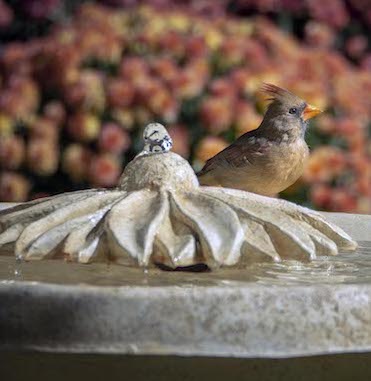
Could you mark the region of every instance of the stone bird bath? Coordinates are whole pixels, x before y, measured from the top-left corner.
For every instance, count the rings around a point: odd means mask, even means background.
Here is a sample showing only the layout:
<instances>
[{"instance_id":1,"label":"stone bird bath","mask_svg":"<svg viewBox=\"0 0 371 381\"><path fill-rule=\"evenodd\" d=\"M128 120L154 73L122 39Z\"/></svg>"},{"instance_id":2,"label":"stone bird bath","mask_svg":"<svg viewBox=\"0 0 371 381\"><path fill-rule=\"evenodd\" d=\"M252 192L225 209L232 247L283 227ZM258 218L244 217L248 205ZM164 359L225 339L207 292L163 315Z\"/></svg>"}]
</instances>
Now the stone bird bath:
<instances>
[{"instance_id":1,"label":"stone bird bath","mask_svg":"<svg viewBox=\"0 0 371 381\"><path fill-rule=\"evenodd\" d=\"M148 266L153 263L162 264L175 268L202 263L212 268L220 266L232 266L240 263L270 260L276 262L290 258L301 260L315 259L319 255L337 255L338 248L355 250L357 244L343 230L327 221L318 213L286 201L269 198L242 191L220 188L200 186L193 170L186 160L171 151L172 141L163 125L154 123L147 126L144 132L145 148L125 169L117 188L112 190L94 189L64 194L19 205L0 212L0 245L14 245L15 256L20 260L30 260L64 256L68 260L82 263L111 260L120 264L138 266Z\"/></svg>"},{"instance_id":2,"label":"stone bird bath","mask_svg":"<svg viewBox=\"0 0 371 381\"><path fill-rule=\"evenodd\" d=\"M371 351L371 216L319 213L283 200L269 198L237 190L199 186L196 175L185 160L170 151L173 142L162 125L152 123L144 131L145 149L126 167L116 190L94 189L64 194L17 205L1 204L0 219L0 305L0 349L29 350L61 352L244 357L288 357L329 353ZM197 273L160 270L156 265L166 269L185 270L196 269L200 263L211 272Z\"/></svg>"}]
</instances>

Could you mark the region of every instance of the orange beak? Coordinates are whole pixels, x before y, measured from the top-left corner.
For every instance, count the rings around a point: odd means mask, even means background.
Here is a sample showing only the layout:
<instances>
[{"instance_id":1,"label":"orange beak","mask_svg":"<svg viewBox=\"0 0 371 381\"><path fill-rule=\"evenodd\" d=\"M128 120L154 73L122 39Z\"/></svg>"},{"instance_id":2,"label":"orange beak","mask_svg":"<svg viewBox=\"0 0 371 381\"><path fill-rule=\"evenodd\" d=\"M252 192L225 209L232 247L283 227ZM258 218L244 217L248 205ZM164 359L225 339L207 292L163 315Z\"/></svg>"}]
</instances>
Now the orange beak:
<instances>
[{"instance_id":1,"label":"orange beak","mask_svg":"<svg viewBox=\"0 0 371 381\"><path fill-rule=\"evenodd\" d=\"M311 118L312 118L322 112L322 111L315 107L311 105L307 105L304 110L302 116L303 114L303 120L305 121Z\"/></svg>"}]
</instances>

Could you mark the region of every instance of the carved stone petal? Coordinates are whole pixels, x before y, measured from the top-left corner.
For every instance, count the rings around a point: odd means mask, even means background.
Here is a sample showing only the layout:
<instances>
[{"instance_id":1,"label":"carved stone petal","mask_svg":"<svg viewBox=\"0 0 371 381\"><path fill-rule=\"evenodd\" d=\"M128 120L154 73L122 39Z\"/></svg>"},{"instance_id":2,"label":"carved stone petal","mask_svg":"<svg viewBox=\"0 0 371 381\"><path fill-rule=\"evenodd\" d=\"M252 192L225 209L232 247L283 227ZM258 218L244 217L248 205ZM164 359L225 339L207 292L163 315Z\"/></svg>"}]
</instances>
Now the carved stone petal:
<instances>
[{"instance_id":1,"label":"carved stone petal","mask_svg":"<svg viewBox=\"0 0 371 381\"><path fill-rule=\"evenodd\" d=\"M114 205L107 217L107 222L108 242L113 241L110 248L119 263L128 263L128 257L137 259L140 265L147 266L153 249L154 240L162 222L167 214L169 209L167 197L164 193L146 190L131 192L125 199Z\"/></svg>"},{"instance_id":2,"label":"carved stone petal","mask_svg":"<svg viewBox=\"0 0 371 381\"><path fill-rule=\"evenodd\" d=\"M195 263L196 251L196 242L194 236L190 234L191 232L187 228L180 234L176 234L168 215L164 220L157 234L155 243L157 250L165 260L161 261L161 262L173 267L191 265ZM177 228L178 232L181 228ZM166 261L167 258L169 262Z\"/></svg>"},{"instance_id":3,"label":"carved stone petal","mask_svg":"<svg viewBox=\"0 0 371 381\"><path fill-rule=\"evenodd\" d=\"M319 213L310 209L294 204L285 200L270 198L255 194L227 188L221 190L225 195L229 195L232 198L236 197L250 206L248 207L259 212L263 210L275 210L291 217L296 221L304 221L315 229L319 231L337 244L338 248L349 249L356 249L357 244L350 236L337 226L329 222ZM204 188L211 192L220 192L221 188Z\"/></svg>"},{"instance_id":4,"label":"carved stone petal","mask_svg":"<svg viewBox=\"0 0 371 381\"><path fill-rule=\"evenodd\" d=\"M3 231L0 235L0 246L8 243L15 242L20 236L26 226L38 219L43 217L48 214L67 205L86 199L93 195L103 193L95 189L91 190L73 192L33 201L17 205L11 208L0 211L0 231Z\"/></svg>"},{"instance_id":5,"label":"carved stone petal","mask_svg":"<svg viewBox=\"0 0 371 381\"><path fill-rule=\"evenodd\" d=\"M316 229L308 223L304 221L294 219L296 225L302 228L302 230L306 232L310 237L315 245L316 250L316 254L323 255L338 255L338 248L335 242L333 241L319 230Z\"/></svg>"},{"instance_id":6,"label":"carved stone petal","mask_svg":"<svg viewBox=\"0 0 371 381\"><path fill-rule=\"evenodd\" d=\"M296 221L289 215L285 215L283 210L279 208L273 203L267 207L263 204L254 204L254 202L250 202L250 198L246 197L244 192L235 192L232 197L226 192L217 188L203 188L203 192L224 201L233 207L239 215L262 224L269 235L271 240L280 256L285 258L306 259L314 259L316 256L316 247L312 239L311 235L315 235L315 231L312 227L309 232L301 221ZM324 241L321 233L321 237L316 240L319 242ZM326 254L333 254L333 250L331 250Z\"/></svg>"},{"instance_id":7,"label":"carved stone petal","mask_svg":"<svg viewBox=\"0 0 371 381\"><path fill-rule=\"evenodd\" d=\"M244 238L244 233L237 215L227 204L200 192L195 191L193 192L185 192L181 194L171 194L171 212L174 217L188 226L196 233L200 241L202 252L208 263L218 262L218 264L233 265L238 262L240 255L240 251Z\"/></svg>"},{"instance_id":8,"label":"carved stone petal","mask_svg":"<svg viewBox=\"0 0 371 381\"><path fill-rule=\"evenodd\" d=\"M81 224L90 215L110 204L122 196L122 192L116 191L107 191L95 194L76 202L71 203L31 223L25 228L16 242L15 249L16 256L24 257L26 253L28 258L32 257L30 251L28 254L27 251L36 240L45 233L49 232L57 240L58 234L58 226L62 226L59 228L59 235L64 238L70 231L68 226L74 226L73 220L85 216L81 221ZM55 228L57 228L53 231L53 235L50 231ZM36 253L34 253L34 257L36 257Z\"/></svg>"},{"instance_id":9,"label":"carved stone petal","mask_svg":"<svg viewBox=\"0 0 371 381\"><path fill-rule=\"evenodd\" d=\"M48 214L60 209L62 207L88 198L97 194L102 194L108 192L105 190L89 189L91 190L86 190L66 193L21 204L0 211L0 230L3 231L10 226L18 223L25 225L38 219L43 217Z\"/></svg>"},{"instance_id":10,"label":"carved stone petal","mask_svg":"<svg viewBox=\"0 0 371 381\"><path fill-rule=\"evenodd\" d=\"M24 225L20 223L19 223L9 227L0 234L0 246L5 245L5 244L15 242L18 238L24 229Z\"/></svg>"},{"instance_id":11,"label":"carved stone petal","mask_svg":"<svg viewBox=\"0 0 371 381\"><path fill-rule=\"evenodd\" d=\"M95 237L95 238L88 242L84 247L79 250L78 255L78 262L81 263L89 263L93 261L93 258L96 258L98 255L100 239L100 237Z\"/></svg>"},{"instance_id":12,"label":"carved stone petal","mask_svg":"<svg viewBox=\"0 0 371 381\"><path fill-rule=\"evenodd\" d=\"M33 241L27 248L23 249L22 254L23 258L27 260L37 260L42 259L51 255L54 251L70 232L79 228L86 220L86 218L90 218L93 216L88 216L84 215L84 216L77 218L72 219L67 221L48 230Z\"/></svg>"},{"instance_id":13,"label":"carved stone petal","mask_svg":"<svg viewBox=\"0 0 371 381\"><path fill-rule=\"evenodd\" d=\"M64 244L64 253L68 254L71 260L76 260L81 263L89 263L96 254L101 235L103 229L94 229L105 217L111 206L111 204L91 216L85 219L83 224L79 228L72 231L68 236Z\"/></svg>"},{"instance_id":14,"label":"carved stone petal","mask_svg":"<svg viewBox=\"0 0 371 381\"><path fill-rule=\"evenodd\" d=\"M259 223L246 217L240 216L240 221L242 226L245 233L245 240L242 249L242 253L244 257L244 262L252 261L253 262L266 259L265 256L269 256L274 262L279 262L281 259L272 242L269 235L263 226ZM263 258L258 258L260 256Z\"/></svg>"}]
</instances>

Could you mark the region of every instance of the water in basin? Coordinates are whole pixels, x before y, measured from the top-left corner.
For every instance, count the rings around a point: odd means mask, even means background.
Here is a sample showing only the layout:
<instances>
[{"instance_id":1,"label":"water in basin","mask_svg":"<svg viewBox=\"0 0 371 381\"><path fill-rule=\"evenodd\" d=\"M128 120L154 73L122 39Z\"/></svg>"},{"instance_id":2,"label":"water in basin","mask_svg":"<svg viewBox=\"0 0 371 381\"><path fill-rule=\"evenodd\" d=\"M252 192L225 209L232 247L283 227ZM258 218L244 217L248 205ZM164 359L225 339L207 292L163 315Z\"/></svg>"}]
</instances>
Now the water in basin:
<instances>
[{"instance_id":1,"label":"water in basin","mask_svg":"<svg viewBox=\"0 0 371 381\"><path fill-rule=\"evenodd\" d=\"M17 281L25 281L64 284L82 284L104 286L181 286L185 287L219 285L237 286L251 282L262 284L271 285L326 284L371 284L371 241L360 241L356 252L341 252L338 256L330 257L320 257L312 262L304 263L292 260L279 263L257 263L241 268L223 268L210 272L202 273L169 272L156 269L145 270L134 268L130 268L114 264L95 263L86 265L82 264L67 263L60 260L49 260L37 262L28 262L18 263L13 256L0 255L0 283L7 283Z\"/></svg>"}]
</instances>

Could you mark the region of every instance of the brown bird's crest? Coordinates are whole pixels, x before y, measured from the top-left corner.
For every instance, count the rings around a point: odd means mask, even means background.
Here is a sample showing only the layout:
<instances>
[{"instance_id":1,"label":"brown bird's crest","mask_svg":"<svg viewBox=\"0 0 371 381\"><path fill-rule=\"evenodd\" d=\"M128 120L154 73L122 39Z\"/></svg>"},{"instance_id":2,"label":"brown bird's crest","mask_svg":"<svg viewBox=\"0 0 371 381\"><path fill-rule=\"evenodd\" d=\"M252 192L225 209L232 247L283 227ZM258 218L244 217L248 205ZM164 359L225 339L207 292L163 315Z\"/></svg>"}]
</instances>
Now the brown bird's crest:
<instances>
[{"instance_id":1,"label":"brown bird's crest","mask_svg":"<svg viewBox=\"0 0 371 381\"><path fill-rule=\"evenodd\" d=\"M295 103L301 100L301 99L294 94L287 90L279 87L273 84L265 83L261 86L261 92L266 94L270 97L266 99L270 101L288 102Z\"/></svg>"}]
</instances>

